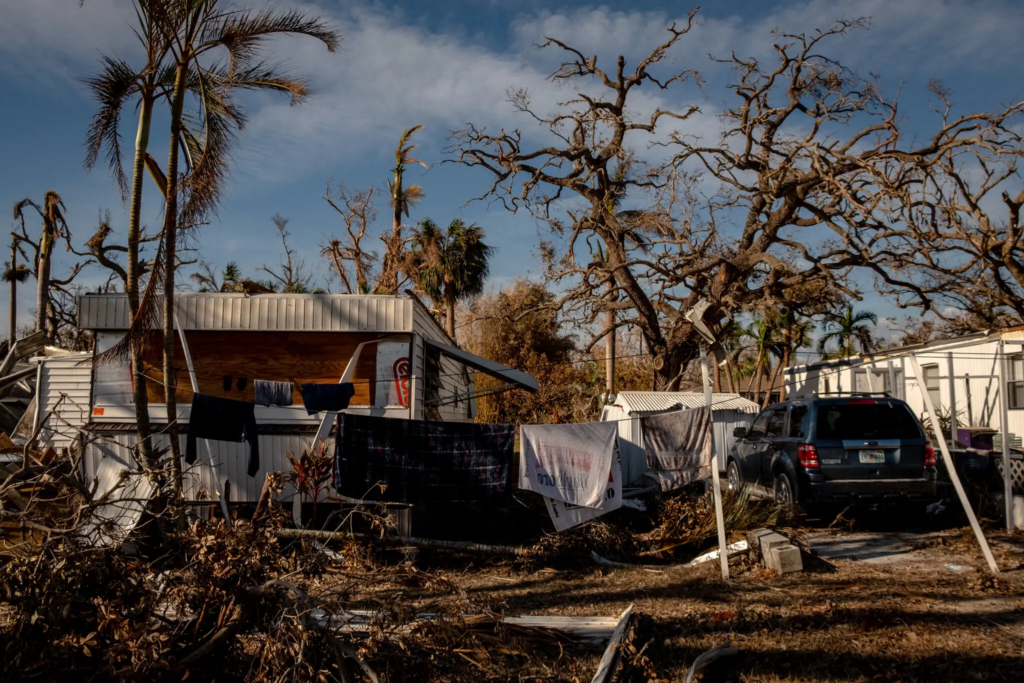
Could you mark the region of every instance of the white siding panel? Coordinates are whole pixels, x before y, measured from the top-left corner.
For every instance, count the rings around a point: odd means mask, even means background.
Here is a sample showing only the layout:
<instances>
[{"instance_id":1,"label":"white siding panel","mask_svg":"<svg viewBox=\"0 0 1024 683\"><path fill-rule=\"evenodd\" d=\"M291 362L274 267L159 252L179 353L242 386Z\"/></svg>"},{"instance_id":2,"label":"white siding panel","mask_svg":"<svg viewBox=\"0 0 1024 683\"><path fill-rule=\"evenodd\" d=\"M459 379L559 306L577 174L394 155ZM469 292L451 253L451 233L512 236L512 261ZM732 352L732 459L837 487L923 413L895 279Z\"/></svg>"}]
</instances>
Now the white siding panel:
<instances>
[{"instance_id":1,"label":"white siding panel","mask_svg":"<svg viewBox=\"0 0 1024 683\"><path fill-rule=\"evenodd\" d=\"M76 439L80 430L88 420L90 407L92 372L91 364L79 365L82 360L89 360L88 353L64 358L49 358L41 361L40 386L38 391L40 420L56 408L55 412L41 432L41 439L58 450L70 447ZM61 402L62 395L67 397Z\"/></svg>"}]
</instances>

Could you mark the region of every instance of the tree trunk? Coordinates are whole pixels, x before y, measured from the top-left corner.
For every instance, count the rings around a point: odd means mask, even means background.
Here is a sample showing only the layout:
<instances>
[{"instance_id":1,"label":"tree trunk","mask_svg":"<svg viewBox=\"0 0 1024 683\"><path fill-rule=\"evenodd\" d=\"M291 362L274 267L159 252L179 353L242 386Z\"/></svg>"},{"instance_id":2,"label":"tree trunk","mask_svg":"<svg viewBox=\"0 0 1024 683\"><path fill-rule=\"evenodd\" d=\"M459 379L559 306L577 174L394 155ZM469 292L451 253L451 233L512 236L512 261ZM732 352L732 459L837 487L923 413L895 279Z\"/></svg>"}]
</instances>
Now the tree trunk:
<instances>
[{"instance_id":1,"label":"tree trunk","mask_svg":"<svg viewBox=\"0 0 1024 683\"><path fill-rule=\"evenodd\" d=\"M12 345L16 339L17 335L17 281L16 277L17 271L17 241L12 241L10 266L11 270L10 291L10 308L9 313L10 333L9 344Z\"/></svg>"},{"instance_id":2,"label":"tree trunk","mask_svg":"<svg viewBox=\"0 0 1024 683\"><path fill-rule=\"evenodd\" d=\"M732 362L727 359L726 362L726 373L728 381L729 391L731 393L736 393L735 381L734 376L734 371L733 367Z\"/></svg>"},{"instance_id":3,"label":"tree trunk","mask_svg":"<svg viewBox=\"0 0 1024 683\"><path fill-rule=\"evenodd\" d=\"M153 103L153 92L145 92L142 98L132 174L132 189L127 244L126 292L132 321L138 313L140 301L140 275L139 250L141 233L140 222L144 166L149 141ZM133 397L135 407L139 454L151 480L156 481L158 468L150 439L150 422L146 384L143 374L143 357L141 345L133 342L131 350L131 366Z\"/></svg>"},{"instance_id":4,"label":"tree trunk","mask_svg":"<svg viewBox=\"0 0 1024 683\"><path fill-rule=\"evenodd\" d=\"M181 133L181 122L186 89L187 63L179 63L176 74L171 114L171 130L168 162L166 171L167 183L163 232L165 261L163 291L163 371L168 435L170 442L170 463L172 494L172 517L179 532L184 529L182 474L177 422L176 391L174 303L176 266L176 236L178 228L178 144Z\"/></svg>"},{"instance_id":5,"label":"tree trunk","mask_svg":"<svg viewBox=\"0 0 1024 683\"><path fill-rule=\"evenodd\" d=\"M445 307L446 305L446 331L453 341L455 340L456 331L455 320L455 299L446 296Z\"/></svg>"},{"instance_id":6,"label":"tree trunk","mask_svg":"<svg viewBox=\"0 0 1024 683\"><path fill-rule=\"evenodd\" d=\"M763 366L763 349L759 351L757 359L755 363L755 376L754 381L755 387L753 397L754 402L760 402L760 396L761 378Z\"/></svg>"},{"instance_id":7,"label":"tree trunk","mask_svg":"<svg viewBox=\"0 0 1024 683\"><path fill-rule=\"evenodd\" d=\"M35 331L47 330L47 306L49 299L49 285L50 263L49 254L43 245L46 240L45 235L41 243L40 255L38 260L36 273L37 281L36 312L36 322Z\"/></svg>"},{"instance_id":8,"label":"tree trunk","mask_svg":"<svg viewBox=\"0 0 1024 683\"><path fill-rule=\"evenodd\" d=\"M783 358L781 362L784 371L789 368L791 357L791 350L788 343L784 350ZM783 375L783 382L780 391L780 400L785 402L787 395L786 384L785 379L785 375Z\"/></svg>"},{"instance_id":9,"label":"tree trunk","mask_svg":"<svg viewBox=\"0 0 1024 683\"><path fill-rule=\"evenodd\" d=\"M616 316L614 310L606 311L605 330L606 393L606 403L610 402L616 391L615 381L616 377ZM614 285L610 281L606 285L606 291L610 302L614 292Z\"/></svg>"},{"instance_id":10,"label":"tree trunk","mask_svg":"<svg viewBox=\"0 0 1024 683\"><path fill-rule=\"evenodd\" d=\"M773 388L783 364L780 360L776 365L773 373L771 374L771 378L762 404L762 408L765 408L769 405Z\"/></svg>"}]
</instances>

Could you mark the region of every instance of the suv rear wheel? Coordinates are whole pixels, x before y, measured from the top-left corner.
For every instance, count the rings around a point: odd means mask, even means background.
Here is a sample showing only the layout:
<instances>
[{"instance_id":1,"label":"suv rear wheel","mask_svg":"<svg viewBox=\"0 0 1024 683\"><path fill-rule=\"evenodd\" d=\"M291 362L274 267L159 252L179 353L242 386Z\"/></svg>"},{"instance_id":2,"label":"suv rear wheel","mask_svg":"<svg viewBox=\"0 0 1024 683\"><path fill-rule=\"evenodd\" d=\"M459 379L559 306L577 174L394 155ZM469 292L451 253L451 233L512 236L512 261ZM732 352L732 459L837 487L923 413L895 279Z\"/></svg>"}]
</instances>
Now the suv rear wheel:
<instances>
[{"instance_id":1,"label":"suv rear wheel","mask_svg":"<svg viewBox=\"0 0 1024 683\"><path fill-rule=\"evenodd\" d=\"M728 462L727 473L727 482L728 490L734 492L734 493L739 491L742 485L739 469L737 463L733 460Z\"/></svg>"},{"instance_id":2,"label":"suv rear wheel","mask_svg":"<svg viewBox=\"0 0 1024 683\"><path fill-rule=\"evenodd\" d=\"M796 507L795 493L790 479L787 474L784 473L777 475L774 486L774 495L777 505L784 510L793 511Z\"/></svg>"}]
</instances>

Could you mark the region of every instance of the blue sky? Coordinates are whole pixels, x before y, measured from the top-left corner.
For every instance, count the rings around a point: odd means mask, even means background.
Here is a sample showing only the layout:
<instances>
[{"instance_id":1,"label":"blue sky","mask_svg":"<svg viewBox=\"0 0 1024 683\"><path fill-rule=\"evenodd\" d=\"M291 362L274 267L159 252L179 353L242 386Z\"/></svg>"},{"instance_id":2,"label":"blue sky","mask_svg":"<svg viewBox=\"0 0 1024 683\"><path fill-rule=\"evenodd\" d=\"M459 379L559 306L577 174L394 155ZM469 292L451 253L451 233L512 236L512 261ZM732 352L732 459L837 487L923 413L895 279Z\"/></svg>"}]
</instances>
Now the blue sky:
<instances>
[{"instance_id":1,"label":"blue sky","mask_svg":"<svg viewBox=\"0 0 1024 683\"><path fill-rule=\"evenodd\" d=\"M537 276L541 270L535 251L542 229L532 220L483 203L464 204L488 187L488 178L478 172L442 163L448 132L469 121L491 127L530 127L504 100L509 86L529 87L540 107L552 108L565 95L545 80L553 55L530 48L549 34L609 60L621 52L634 59L664 38L665 27L690 9L690 5L652 0L620 3L453 0L442 2L324 2L274 3L316 9L336 24L343 36L343 49L333 56L310 40L287 39L276 42L271 53L311 81L315 93L306 104L292 108L284 98L262 96L246 100L251 122L238 136L231 180L217 216L196 236L200 257L218 267L233 259L251 276L259 265L276 263L281 249L270 217L276 213L289 217L294 246L322 279L329 273L317 246L344 226L322 198L329 178L355 191L374 185L382 196L400 130L422 122L418 154L431 168L410 170L409 179L424 186L427 197L414 211L413 220L428 216L444 224L456 216L482 225L498 250L492 266L492 289L518 276ZM710 82L702 92L688 86L667 97L670 105L698 104L704 113L689 124L695 134L712 134L718 112L727 102L728 73L712 64L707 55L760 54L771 48L773 27L797 33L827 26L837 18L872 17L873 28L835 41L833 54L861 73L879 72L890 95L901 87L907 124L925 130L930 119L926 86L932 76L944 80L962 111L991 109L1022 98L1024 86L1018 67L1024 54L1024 6L1013 0L797 0L785 2L736 0L710 3L701 10L698 27L677 46L666 65L671 68L698 68ZM80 79L97 70L102 52L138 60L129 3L123 0L88 0L82 9L75 0L0 0L0 88L0 207L9 207L25 196L40 199L49 188L63 196L71 229L78 246L94 232L100 211L110 210L116 241L124 240L128 213L106 168L84 170L84 136L94 105ZM143 221L155 230L162 217L149 185ZM906 315L872 294L866 304L888 319ZM33 299L30 286L22 288L18 313L26 322ZM85 273L80 281L91 285L107 278L97 267ZM57 253L57 276L74 262L73 254ZM164 160L166 141L158 135L153 139L154 157ZM128 113L124 133L129 149L134 137L134 115ZM0 298L0 320L7 320L7 296ZM377 228L389 226L384 202Z\"/></svg>"}]
</instances>

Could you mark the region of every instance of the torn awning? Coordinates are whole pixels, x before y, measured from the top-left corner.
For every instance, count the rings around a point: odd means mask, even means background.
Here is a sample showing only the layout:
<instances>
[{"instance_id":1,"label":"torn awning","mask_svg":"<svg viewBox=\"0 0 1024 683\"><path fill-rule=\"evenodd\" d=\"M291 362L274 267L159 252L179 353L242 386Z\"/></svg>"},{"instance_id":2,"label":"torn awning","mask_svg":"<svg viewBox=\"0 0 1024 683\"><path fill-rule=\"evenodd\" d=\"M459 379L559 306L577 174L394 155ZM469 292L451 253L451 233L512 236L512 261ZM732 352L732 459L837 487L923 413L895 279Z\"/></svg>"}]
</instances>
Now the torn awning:
<instances>
[{"instance_id":1,"label":"torn awning","mask_svg":"<svg viewBox=\"0 0 1024 683\"><path fill-rule=\"evenodd\" d=\"M466 366L516 386L532 393L538 393L538 384L535 378L526 373L476 355L452 346L429 339L424 339L425 344L430 348L435 349L444 355Z\"/></svg>"}]
</instances>

